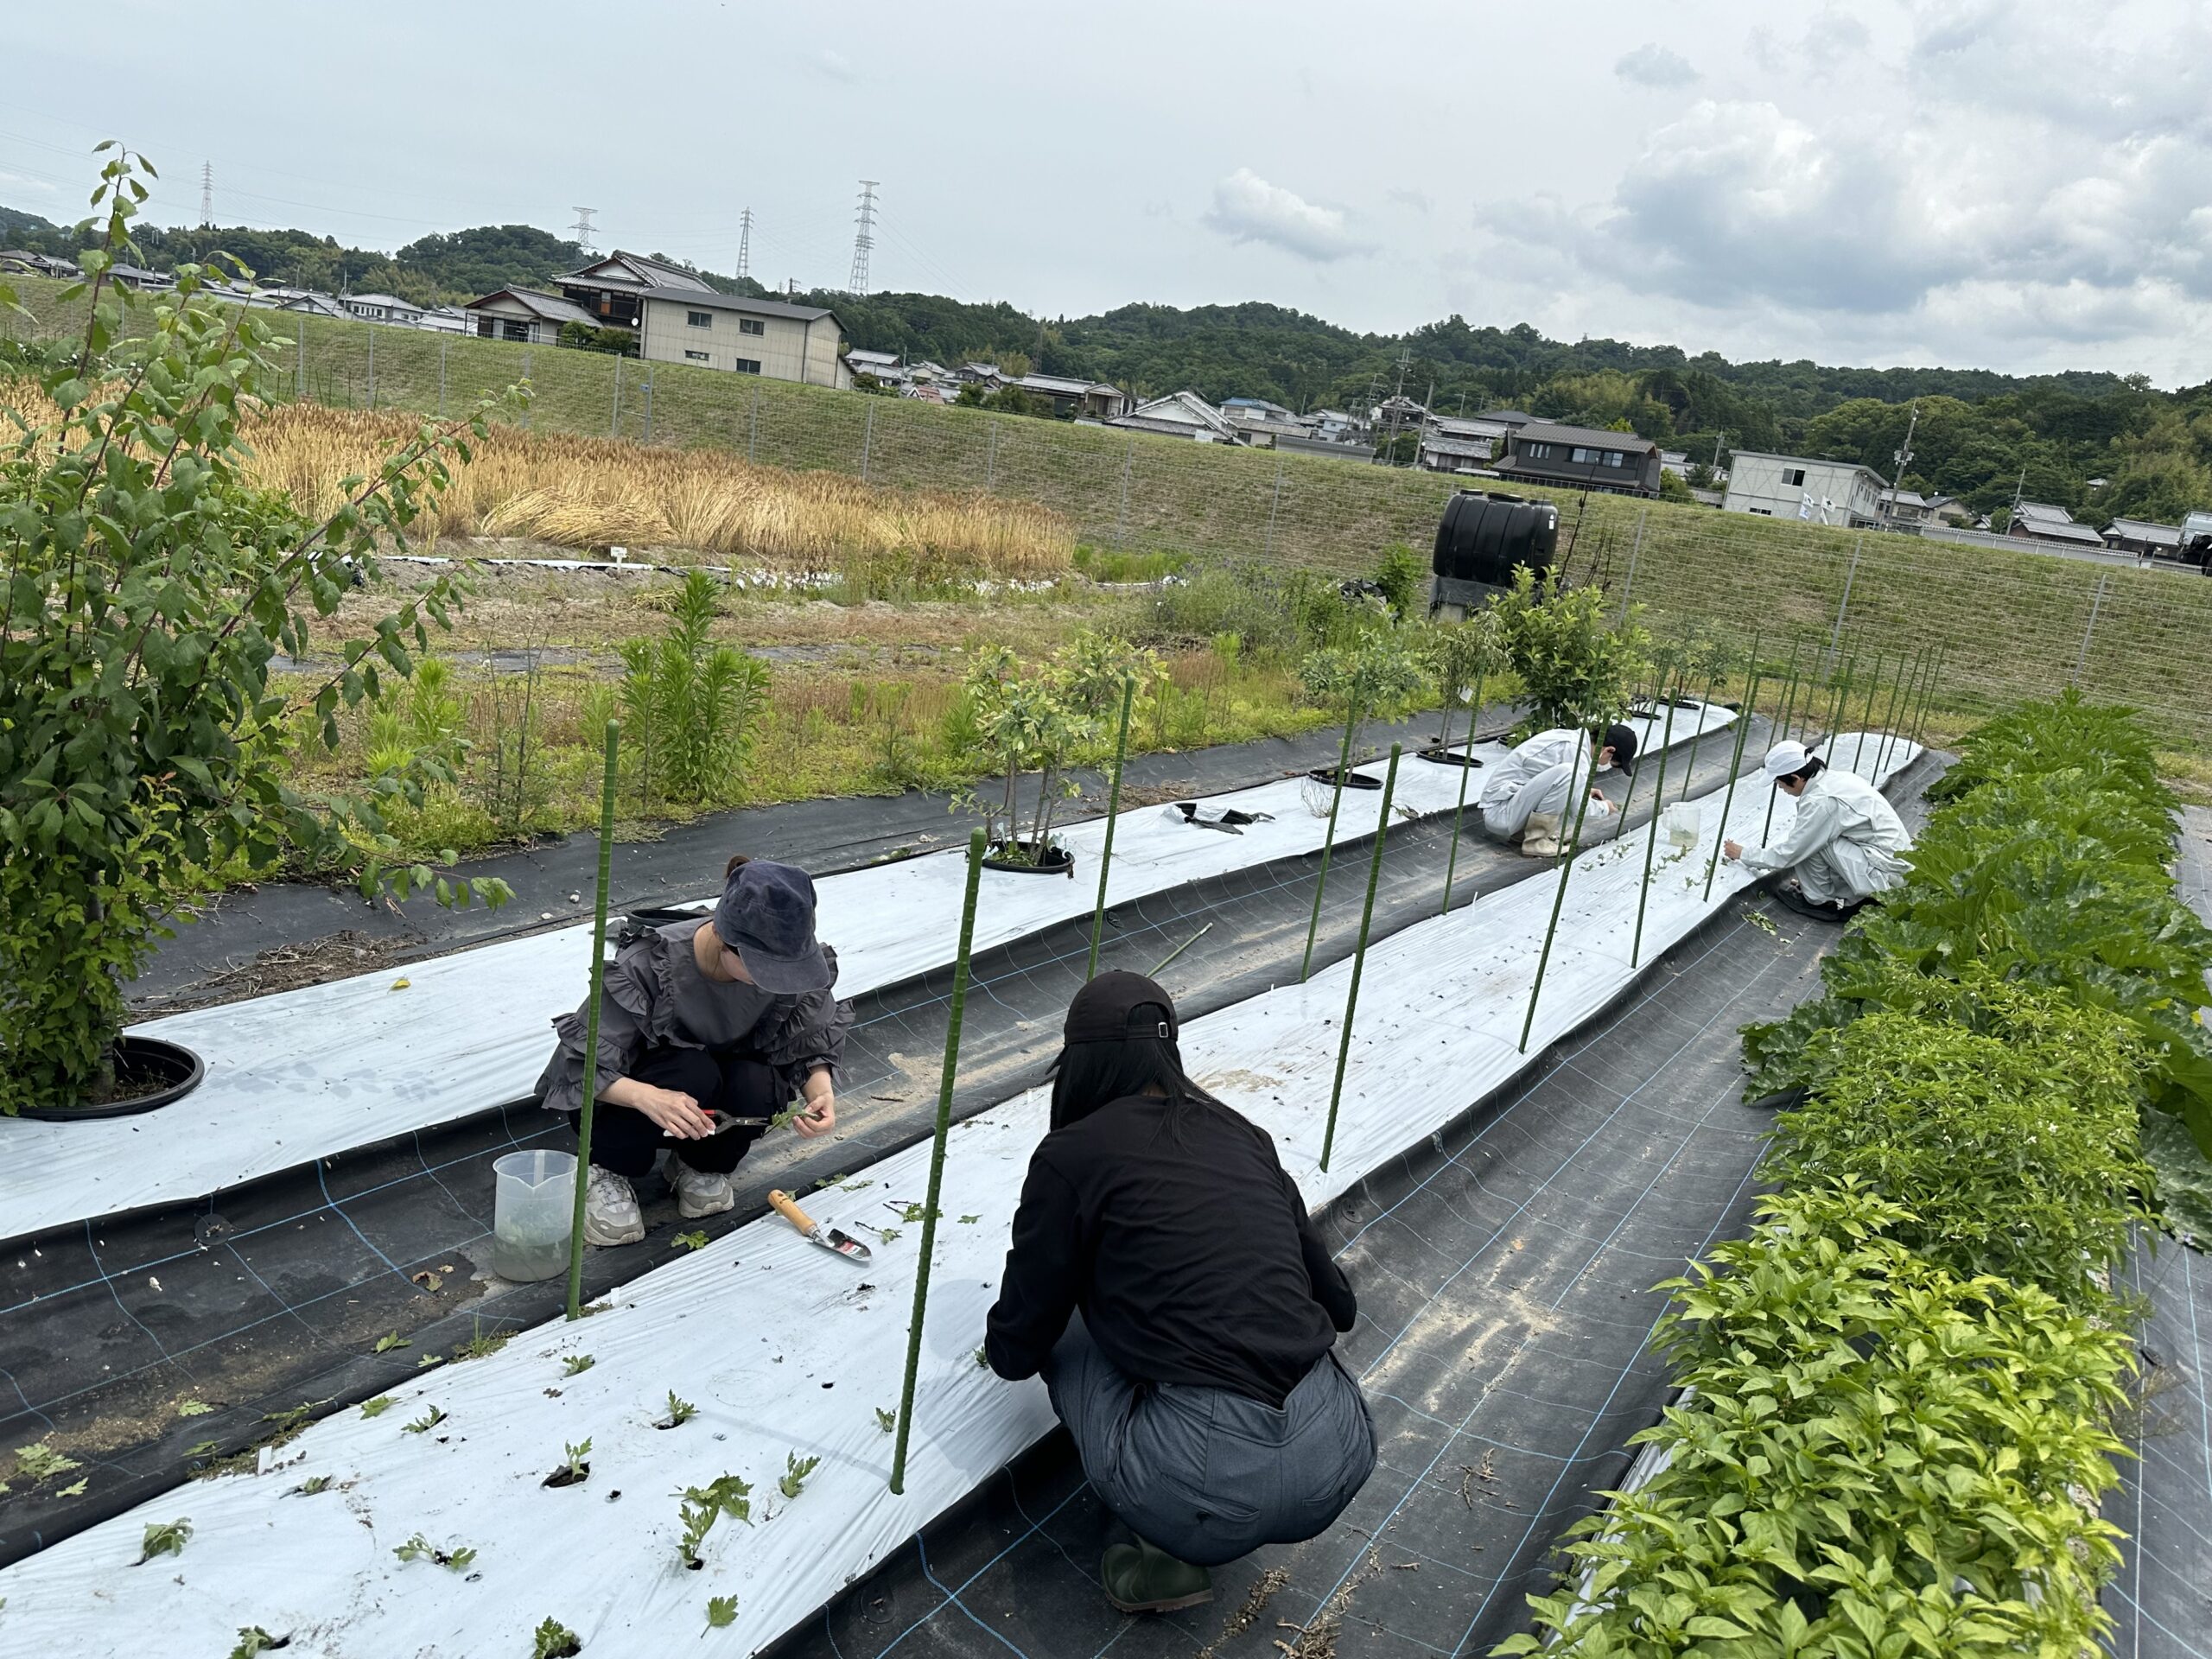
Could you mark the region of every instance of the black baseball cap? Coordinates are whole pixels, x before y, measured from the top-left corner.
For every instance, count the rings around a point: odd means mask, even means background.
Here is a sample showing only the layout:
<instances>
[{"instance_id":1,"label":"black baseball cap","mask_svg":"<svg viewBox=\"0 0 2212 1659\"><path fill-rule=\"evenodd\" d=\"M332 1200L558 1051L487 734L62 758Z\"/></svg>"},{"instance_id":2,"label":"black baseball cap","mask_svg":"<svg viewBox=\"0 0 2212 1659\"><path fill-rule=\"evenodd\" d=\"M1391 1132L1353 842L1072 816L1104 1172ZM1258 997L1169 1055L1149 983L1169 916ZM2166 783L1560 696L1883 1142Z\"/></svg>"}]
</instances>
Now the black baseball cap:
<instances>
[{"instance_id":1,"label":"black baseball cap","mask_svg":"<svg viewBox=\"0 0 2212 1659\"><path fill-rule=\"evenodd\" d=\"M753 858L732 871L712 918L715 935L741 955L747 974L760 988L776 995L792 995L825 988L833 982L830 966L815 936L816 893L811 877L796 867Z\"/></svg>"},{"instance_id":2,"label":"black baseball cap","mask_svg":"<svg viewBox=\"0 0 2212 1659\"><path fill-rule=\"evenodd\" d=\"M1079 990L1071 1002L1064 1028L1064 1043L1117 1042L1134 1038L1156 1038L1174 1041L1179 1027L1172 1000L1161 987L1147 976L1125 970L1110 970L1099 974Z\"/></svg>"},{"instance_id":3,"label":"black baseball cap","mask_svg":"<svg viewBox=\"0 0 2212 1659\"><path fill-rule=\"evenodd\" d=\"M1624 772L1630 770L1638 751L1638 742L1636 732L1631 727L1623 723L1614 723L1606 728L1599 747L1612 748L1615 764Z\"/></svg>"}]
</instances>

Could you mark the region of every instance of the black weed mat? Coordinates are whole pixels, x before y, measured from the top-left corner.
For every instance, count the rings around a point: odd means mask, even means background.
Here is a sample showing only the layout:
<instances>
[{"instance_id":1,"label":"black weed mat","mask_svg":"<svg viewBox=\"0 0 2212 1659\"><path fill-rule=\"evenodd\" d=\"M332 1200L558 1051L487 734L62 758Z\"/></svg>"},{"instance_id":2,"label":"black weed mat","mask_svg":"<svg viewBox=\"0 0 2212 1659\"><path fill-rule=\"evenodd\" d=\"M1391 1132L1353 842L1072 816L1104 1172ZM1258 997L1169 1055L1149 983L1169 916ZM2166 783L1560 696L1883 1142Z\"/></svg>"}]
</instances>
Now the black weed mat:
<instances>
[{"instance_id":1,"label":"black weed mat","mask_svg":"<svg viewBox=\"0 0 2212 1659\"><path fill-rule=\"evenodd\" d=\"M2135 1457L2118 1462L2122 1484L2107 1498L2104 1517L2127 1534L2121 1570L2105 1592L2104 1606L2115 1623L2107 1647L2120 1659L2212 1659L2212 1261L2169 1238L2130 1259L2126 1286L2146 1305L2138 1343L2141 1368L2134 1384L2138 1409L2124 1436ZM2212 812L2190 808L2184 815L2178 870L2182 897L2210 920L2212 913Z\"/></svg>"},{"instance_id":2,"label":"black weed mat","mask_svg":"<svg viewBox=\"0 0 2212 1659\"><path fill-rule=\"evenodd\" d=\"M1664 1300L1647 1288L1745 1223L1768 1116L1742 1104L1738 1026L1783 1013L1815 987L1819 955L1834 937L1764 900L1727 912L1661 964L1629 999L1546 1059L1537 1073L1356 1187L1321 1217L1359 1296L1359 1320L1340 1351L1362 1380L1377 1424L1381 1461L1364 1491L1332 1530L1305 1545L1267 1548L1219 1572L1212 1605L1164 1618L1124 1618L1104 1601L1096 1578L1101 1550L1125 1535L1085 1483L1065 1435L1057 1433L775 1650L779 1659L914 1659L1006 1649L1034 1659L1126 1656L1399 1656L1477 1654L1523 1625L1524 1595L1549 1588L1556 1538L1627 1466L1626 1438L1654 1421L1668 1384L1645 1344Z\"/></svg>"},{"instance_id":3,"label":"black weed mat","mask_svg":"<svg viewBox=\"0 0 2212 1659\"><path fill-rule=\"evenodd\" d=\"M513 1286L487 1269L493 1160L519 1147L573 1144L534 1104L522 1103L336 1156L180 1206L14 1241L0 1256L0 1447L50 1437L84 1468L0 1497L0 1564L15 1560L251 1449L290 1426L386 1389L434 1356L448 1363L560 1313L561 1285ZM780 1137L740 1168L736 1208L728 1215L683 1224L657 1177L639 1184L649 1233L641 1245L588 1253L585 1292L592 1298L682 1254L677 1235L696 1229L714 1236L762 1214L772 1186L803 1192L925 1137L933 1116L950 977L949 970L858 999L836 1139L827 1144ZM1101 965L1147 970L1179 951L1159 976L1192 1017L1296 978L1311 911L1315 857L1246 870L1109 910ZM1089 925L1069 923L976 958L955 1112L980 1111L1037 1079L1057 1049L1060 1016L1086 973ZM1389 837L1374 919L1378 938L1437 912L1452 840L1448 817L1396 825ZM1313 955L1317 967L1348 955L1356 936L1370 848L1359 845L1333 861ZM1454 906L1538 867L1471 834L1460 842ZM1701 746L1697 788L1724 779L1731 744ZM1370 793L1347 797L1347 815L1379 804ZM1653 784L1645 779L1633 818L1644 817ZM1373 830L1348 818L1345 834Z\"/></svg>"}]
</instances>

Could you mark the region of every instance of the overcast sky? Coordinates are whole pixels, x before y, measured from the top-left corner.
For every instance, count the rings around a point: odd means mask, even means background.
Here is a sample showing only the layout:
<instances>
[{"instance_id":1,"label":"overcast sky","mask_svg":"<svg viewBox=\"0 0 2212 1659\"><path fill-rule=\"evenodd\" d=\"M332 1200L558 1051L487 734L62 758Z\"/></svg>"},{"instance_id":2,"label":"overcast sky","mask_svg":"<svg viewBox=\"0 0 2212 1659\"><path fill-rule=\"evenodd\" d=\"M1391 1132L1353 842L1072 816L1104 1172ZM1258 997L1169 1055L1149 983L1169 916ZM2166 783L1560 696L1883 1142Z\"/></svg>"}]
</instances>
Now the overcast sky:
<instances>
[{"instance_id":1,"label":"overcast sky","mask_svg":"<svg viewBox=\"0 0 2212 1659\"><path fill-rule=\"evenodd\" d=\"M302 227L384 249L465 224L520 221L558 230L594 206L600 247L626 246L734 270L741 209L753 209L753 275L842 287L849 272L858 179L881 181L872 283L1077 316L1128 302L1273 301L1359 329L1393 332L1445 315L1760 358L2146 372L2163 386L2212 378L2212 6L2201 0L1863 0L1821 7L1679 0L1500 5L1202 4L748 4L747 0L488 1L446 11L239 0L219 9L110 0L92 26L72 7L11 8L7 99L0 106L0 201L67 222L80 215L96 139L119 136L162 167L157 219L195 219L201 162L213 163L217 222Z\"/></svg>"}]
</instances>

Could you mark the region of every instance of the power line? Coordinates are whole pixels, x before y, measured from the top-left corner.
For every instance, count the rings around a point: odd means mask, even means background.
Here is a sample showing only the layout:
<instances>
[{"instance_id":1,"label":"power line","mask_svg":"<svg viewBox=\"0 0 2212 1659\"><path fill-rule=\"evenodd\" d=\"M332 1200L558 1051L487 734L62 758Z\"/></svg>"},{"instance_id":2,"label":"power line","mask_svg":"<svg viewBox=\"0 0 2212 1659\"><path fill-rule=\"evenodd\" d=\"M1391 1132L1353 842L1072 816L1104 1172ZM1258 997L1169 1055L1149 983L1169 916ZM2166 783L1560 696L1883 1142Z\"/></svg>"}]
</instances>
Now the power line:
<instances>
[{"instance_id":1,"label":"power line","mask_svg":"<svg viewBox=\"0 0 2212 1659\"><path fill-rule=\"evenodd\" d=\"M747 207L742 211L741 235L735 275L741 283L749 277L749 247L753 215L751 208Z\"/></svg>"},{"instance_id":2,"label":"power line","mask_svg":"<svg viewBox=\"0 0 2212 1659\"><path fill-rule=\"evenodd\" d=\"M572 210L577 213L577 219L569 228L575 232L578 244L588 253L595 253L594 228L591 222L592 217L598 211L595 207L574 207Z\"/></svg>"},{"instance_id":3,"label":"power line","mask_svg":"<svg viewBox=\"0 0 2212 1659\"><path fill-rule=\"evenodd\" d=\"M855 296L863 297L868 293L869 276L869 257L874 244L873 231L877 181L861 180L861 192L856 219L858 228L855 238L853 258L848 290Z\"/></svg>"}]
</instances>

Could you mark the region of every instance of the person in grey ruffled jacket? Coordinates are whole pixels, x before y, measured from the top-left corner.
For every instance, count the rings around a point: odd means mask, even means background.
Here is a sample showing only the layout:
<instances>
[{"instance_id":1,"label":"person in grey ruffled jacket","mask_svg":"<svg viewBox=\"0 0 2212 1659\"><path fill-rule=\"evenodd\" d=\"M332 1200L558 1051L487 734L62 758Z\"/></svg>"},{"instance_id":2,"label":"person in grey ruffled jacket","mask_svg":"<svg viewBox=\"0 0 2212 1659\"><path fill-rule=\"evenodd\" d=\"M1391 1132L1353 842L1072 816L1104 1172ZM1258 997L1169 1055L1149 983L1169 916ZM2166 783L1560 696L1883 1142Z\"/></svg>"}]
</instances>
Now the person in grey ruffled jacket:
<instances>
[{"instance_id":1,"label":"person in grey ruffled jacket","mask_svg":"<svg viewBox=\"0 0 2212 1659\"><path fill-rule=\"evenodd\" d=\"M733 1207L731 1173L763 1129L723 1125L721 1118L770 1118L798 1101L792 1128L810 1139L836 1126L835 1084L853 1007L833 995L836 957L815 938L816 893L810 876L793 867L740 855L729 861L723 895L709 918L669 923L622 952L603 976L592 1157L587 1194L585 1241L599 1247L639 1242L645 1232L632 1181L649 1173L664 1145L680 1216L692 1219ZM553 1021L560 1045L537 1085L543 1104L575 1120L581 1108L588 1004Z\"/></svg>"}]
</instances>

